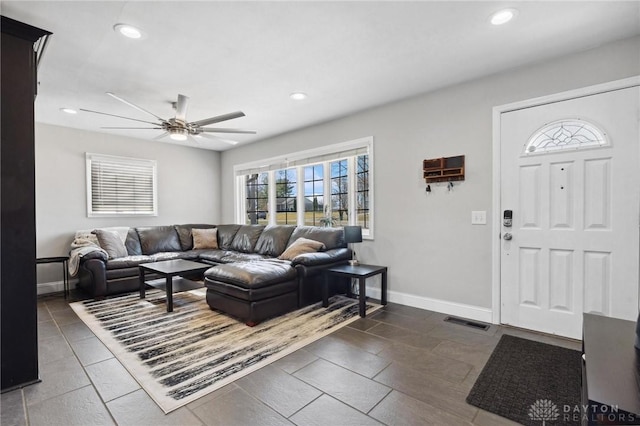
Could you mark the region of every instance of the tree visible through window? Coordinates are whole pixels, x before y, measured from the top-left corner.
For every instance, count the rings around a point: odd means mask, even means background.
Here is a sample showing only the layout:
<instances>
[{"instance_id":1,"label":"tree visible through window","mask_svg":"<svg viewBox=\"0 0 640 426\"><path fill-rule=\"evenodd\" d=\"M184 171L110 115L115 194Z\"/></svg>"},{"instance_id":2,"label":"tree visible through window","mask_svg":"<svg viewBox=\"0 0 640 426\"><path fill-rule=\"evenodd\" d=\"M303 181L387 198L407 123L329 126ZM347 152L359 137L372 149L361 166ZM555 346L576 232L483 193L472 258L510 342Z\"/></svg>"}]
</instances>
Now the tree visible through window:
<instances>
[{"instance_id":1,"label":"tree visible through window","mask_svg":"<svg viewBox=\"0 0 640 426\"><path fill-rule=\"evenodd\" d=\"M336 221L335 225L340 226L349 225L348 208L348 199L349 195L348 178L348 161L345 159L330 163L331 177L331 208L333 216Z\"/></svg>"},{"instance_id":2,"label":"tree visible through window","mask_svg":"<svg viewBox=\"0 0 640 426\"><path fill-rule=\"evenodd\" d=\"M259 224L268 223L268 173L260 173L256 174L247 175L245 179L246 187L246 209L247 215L246 224Z\"/></svg>"},{"instance_id":3,"label":"tree visible through window","mask_svg":"<svg viewBox=\"0 0 640 426\"><path fill-rule=\"evenodd\" d=\"M356 212L357 216L356 220L356 224L364 229L369 228L369 159L368 155L362 155L357 157L356 162Z\"/></svg>"},{"instance_id":4,"label":"tree visible through window","mask_svg":"<svg viewBox=\"0 0 640 426\"><path fill-rule=\"evenodd\" d=\"M301 224L313 226L329 226L338 227L350 225L361 225L364 238L373 238L373 155L373 137L366 138L324 146L310 150L234 166L234 172L238 186L236 202L236 214L239 221L258 224Z\"/></svg>"},{"instance_id":5,"label":"tree visible through window","mask_svg":"<svg viewBox=\"0 0 640 426\"><path fill-rule=\"evenodd\" d=\"M297 224L297 189L296 185L297 181L295 169L286 169L284 170L277 170L275 173L276 195L276 212L277 210L276 221L277 224Z\"/></svg>"},{"instance_id":6,"label":"tree visible through window","mask_svg":"<svg viewBox=\"0 0 640 426\"><path fill-rule=\"evenodd\" d=\"M324 215L323 211L324 207L324 169L322 164L304 167L304 185L305 207L305 216L304 221L305 225L321 226L320 220Z\"/></svg>"}]
</instances>

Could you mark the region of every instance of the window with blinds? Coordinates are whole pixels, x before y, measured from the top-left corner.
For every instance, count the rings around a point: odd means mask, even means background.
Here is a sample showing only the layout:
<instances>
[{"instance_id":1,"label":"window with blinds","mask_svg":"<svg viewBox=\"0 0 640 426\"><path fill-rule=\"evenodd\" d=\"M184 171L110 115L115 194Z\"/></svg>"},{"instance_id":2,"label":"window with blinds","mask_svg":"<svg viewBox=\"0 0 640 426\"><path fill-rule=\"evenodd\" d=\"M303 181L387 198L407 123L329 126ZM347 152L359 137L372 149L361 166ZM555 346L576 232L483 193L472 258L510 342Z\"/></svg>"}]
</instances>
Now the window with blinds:
<instances>
[{"instance_id":1,"label":"window with blinds","mask_svg":"<svg viewBox=\"0 0 640 426\"><path fill-rule=\"evenodd\" d=\"M87 153L86 158L87 188L87 208L89 217L102 216L137 216L144 215L153 216L157 215L156 161Z\"/></svg>"}]
</instances>

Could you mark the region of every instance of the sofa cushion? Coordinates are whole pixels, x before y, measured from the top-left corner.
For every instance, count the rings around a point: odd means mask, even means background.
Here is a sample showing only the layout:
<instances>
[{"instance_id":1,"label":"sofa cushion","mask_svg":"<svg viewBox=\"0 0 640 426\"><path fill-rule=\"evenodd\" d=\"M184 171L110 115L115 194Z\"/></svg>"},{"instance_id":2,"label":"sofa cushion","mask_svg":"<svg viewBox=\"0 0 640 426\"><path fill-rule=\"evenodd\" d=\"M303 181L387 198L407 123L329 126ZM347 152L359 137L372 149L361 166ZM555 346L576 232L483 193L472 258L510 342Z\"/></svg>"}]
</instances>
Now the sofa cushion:
<instances>
[{"instance_id":1,"label":"sofa cushion","mask_svg":"<svg viewBox=\"0 0 640 426\"><path fill-rule=\"evenodd\" d=\"M125 242L125 246L127 249L128 255L134 256L137 255L142 255L142 251L139 238L137 232L135 228L130 228L127 235Z\"/></svg>"},{"instance_id":2,"label":"sofa cushion","mask_svg":"<svg viewBox=\"0 0 640 426\"><path fill-rule=\"evenodd\" d=\"M220 249L227 250L229 249L234 238L236 234L242 225L230 224L232 225L220 225L217 227L218 231L218 244Z\"/></svg>"},{"instance_id":3,"label":"sofa cushion","mask_svg":"<svg viewBox=\"0 0 640 426\"><path fill-rule=\"evenodd\" d=\"M106 262L106 270L115 269L136 267L143 263L148 263L153 261L153 258L151 256L143 255L137 256L129 256L116 259L111 259Z\"/></svg>"},{"instance_id":4,"label":"sofa cushion","mask_svg":"<svg viewBox=\"0 0 640 426\"><path fill-rule=\"evenodd\" d=\"M287 262L272 259L259 262L241 262L215 266L207 270L204 275L209 280L232 284L246 288L259 288L286 281L297 280L297 275L296 270Z\"/></svg>"},{"instance_id":5,"label":"sofa cushion","mask_svg":"<svg viewBox=\"0 0 640 426\"><path fill-rule=\"evenodd\" d=\"M97 236L100 247L106 251L110 259L120 258L128 256L128 253L124 243L120 236L119 232L103 229L97 229L93 231Z\"/></svg>"},{"instance_id":6,"label":"sofa cushion","mask_svg":"<svg viewBox=\"0 0 640 426\"><path fill-rule=\"evenodd\" d=\"M192 260L197 261L199 260L199 254L203 251L201 250L186 250L188 251L181 252L180 255L180 259Z\"/></svg>"},{"instance_id":7,"label":"sofa cushion","mask_svg":"<svg viewBox=\"0 0 640 426\"><path fill-rule=\"evenodd\" d=\"M198 258L201 259L212 262L223 263L223 258L229 254L229 252L225 250L217 249L213 249L211 250L194 250L194 252L198 253Z\"/></svg>"},{"instance_id":8,"label":"sofa cushion","mask_svg":"<svg viewBox=\"0 0 640 426\"><path fill-rule=\"evenodd\" d=\"M217 228L204 229L192 228L193 242L193 250L204 249L218 249Z\"/></svg>"},{"instance_id":9,"label":"sofa cushion","mask_svg":"<svg viewBox=\"0 0 640 426\"><path fill-rule=\"evenodd\" d=\"M265 227L262 225L242 225L235 235L233 240L229 248L232 250L244 253L252 253L258 240Z\"/></svg>"},{"instance_id":10,"label":"sofa cushion","mask_svg":"<svg viewBox=\"0 0 640 426\"><path fill-rule=\"evenodd\" d=\"M152 262L158 262L167 260L180 259L193 259L193 254L191 251L183 252L179 251L177 252L164 252L156 253L149 256L152 258Z\"/></svg>"},{"instance_id":11,"label":"sofa cushion","mask_svg":"<svg viewBox=\"0 0 640 426\"><path fill-rule=\"evenodd\" d=\"M181 251L181 248L177 232L173 226L156 226L154 227L142 227L136 228L139 238L143 254L149 255L161 252Z\"/></svg>"},{"instance_id":12,"label":"sofa cushion","mask_svg":"<svg viewBox=\"0 0 640 426\"><path fill-rule=\"evenodd\" d=\"M183 251L186 250L191 250L193 247L192 230L193 228L202 229L206 229L215 228L215 225L205 224L185 224L183 225L174 225L179 237L180 245Z\"/></svg>"},{"instance_id":13,"label":"sofa cushion","mask_svg":"<svg viewBox=\"0 0 640 426\"><path fill-rule=\"evenodd\" d=\"M286 247L292 233L295 228L295 225L270 225L265 228L259 238L255 246L254 251L259 254L276 257L283 253Z\"/></svg>"},{"instance_id":14,"label":"sofa cushion","mask_svg":"<svg viewBox=\"0 0 640 426\"><path fill-rule=\"evenodd\" d=\"M289 246L296 240L300 238L306 238L324 243L326 250L337 248L342 248L347 246L344 240L344 232L342 228L319 227L311 226L298 226L293 232L289 241Z\"/></svg>"},{"instance_id":15,"label":"sofa cushion","mask_svg":"<svg viewBox=\"0 0 640 426\"><path fill-rule=\"evenodd\" d=\"M324 249L325 247L324 243L317 241L304 238L299 238L288 247L278 258L282 260L292 260L296 257L303 254L310 253L314 253Z\"/></svg>"},{"instance_id":16,"label":"sofa cushion","mask_svg":"<svg viewBox=\"0 0 640 426\"><path fill-rule=\"evenodd\" d=\"M225 263L248 262L259 261L264 260L270 258L268 256L255 253L243 253L230 251L221 259L220 263Z\"/></svg>"},{"instance_id":17,"label":"sofa cushion","mask_svg":"<svg viewBox=\"0 0 640 426\"><path fill-rule=\"evenodd\" d=\"M273 298L288 293L293 293L297 299L296 292L298 285L295 279L290 279L281 282L258 288L247 288L219 281L205 280L205 284L207 288L207 301L211 296L211 292L218 293L222 295L230 296L233 298L254 303L261 300ZM220 310L225 311L228 309L228 305L224 307L220 307ZM281 303L276 302L276 305L281 305Z\"/></svg>"}]
</instances>

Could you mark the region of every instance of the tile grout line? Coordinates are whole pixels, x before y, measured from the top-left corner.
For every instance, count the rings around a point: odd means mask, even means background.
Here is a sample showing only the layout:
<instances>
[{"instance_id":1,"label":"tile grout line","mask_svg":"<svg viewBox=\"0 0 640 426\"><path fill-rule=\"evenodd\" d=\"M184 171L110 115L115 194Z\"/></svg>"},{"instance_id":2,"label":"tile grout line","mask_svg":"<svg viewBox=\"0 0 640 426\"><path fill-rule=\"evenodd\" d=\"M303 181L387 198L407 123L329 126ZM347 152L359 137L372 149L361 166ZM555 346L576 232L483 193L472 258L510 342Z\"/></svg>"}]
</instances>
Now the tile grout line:
<instances>
[{"instance_id":1,"label":"tile grout line","mask_svg":"<svg viewBox=\"0 0 640 426\"><path fill-rule=\"evenodd\" d=\"M118 424L115 418L109 409L101 394L98 391L93 380L92 380L90 375L86 369L86 366L80 361L74 348L71 344L66 335L62 331L57 323L57 320L52 316L54 321L60 330L62 335L70 349L74 357L82 369L90 383L89 385L70 391L71 392L86 387L91 386L98 397L105 410L109 413L109 417L110 417L116 426ZM68 307L70 302L65 301ZM96 337L94 333L90 330L93 336ZM80 339L77 341L84 340L86 339ZM115 358L115 356L111 355Z\"/></svg>"},{"instance_id":2,"label":"tile grout line","mask_svg":"<svg viewBox=\"0 0 640 426\"><path fill-rule=\"evenodd\" d=\"M31 425L30 424L29 414L28 409L26 398L26 396L24 392L24 387L20 389L21 397L22 399L23 413L25 417L26 425L27 426Z\"/></svg>"}]
</instances>

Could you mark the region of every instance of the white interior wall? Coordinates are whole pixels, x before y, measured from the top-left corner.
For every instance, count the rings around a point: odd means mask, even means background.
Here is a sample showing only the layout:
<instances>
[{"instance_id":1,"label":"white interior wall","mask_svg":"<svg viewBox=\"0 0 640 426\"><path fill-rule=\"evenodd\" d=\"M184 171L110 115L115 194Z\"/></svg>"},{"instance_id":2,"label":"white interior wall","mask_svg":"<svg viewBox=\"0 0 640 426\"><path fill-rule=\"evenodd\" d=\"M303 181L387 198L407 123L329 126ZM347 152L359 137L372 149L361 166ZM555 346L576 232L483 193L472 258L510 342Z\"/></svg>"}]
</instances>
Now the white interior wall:
<instances>
[{"instance_id":1,"label":"white interior wall","mask_svg":"<svg viewBox=\"0 0 640 426\"><path fill-rule=\"evenodd\" d=\"M153 141L149 141L37 123L35 130L37 257L43 257L67 255L76 230L112 226L171 225L181 223L220 223L220 156L218 152ZM158 215L154 217L121 217L111 218L87 217L85 152L157 160ZM59 264L38 266L39 293L61 290L61 268Z\"/></svg>"},{"instance_id":2,"label":"white interior wall","mask_svg":"<svg viewBox=\"0 0 640 426\"><path fill-rule=\"evenodd\" d=\"M492 210L492 107L499 105L628 77L640 74L640 36L542 63L461 84L262 141L221 153L222 222L234 222L234 165L373 135L375 146L375 241L364 241L357 249L360 261L389 266L389 300L491 322L492 279L491 270L491 221L498 219ZM453 192L448 192L445 185L433 186L431 194L426 194L422 171L422 159L466 154L466 181L455 184ZM471 213L474 209L487 211L487 225L471 225ZM298 107L304 109L306 104L302 101Z\"/></svg>"}]
</instances>

